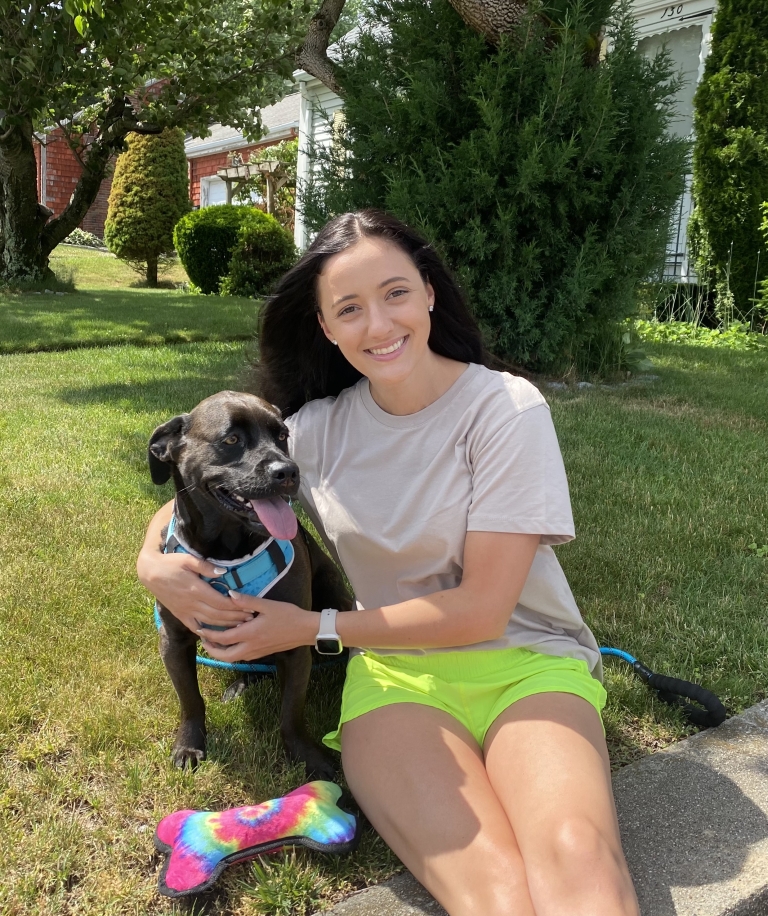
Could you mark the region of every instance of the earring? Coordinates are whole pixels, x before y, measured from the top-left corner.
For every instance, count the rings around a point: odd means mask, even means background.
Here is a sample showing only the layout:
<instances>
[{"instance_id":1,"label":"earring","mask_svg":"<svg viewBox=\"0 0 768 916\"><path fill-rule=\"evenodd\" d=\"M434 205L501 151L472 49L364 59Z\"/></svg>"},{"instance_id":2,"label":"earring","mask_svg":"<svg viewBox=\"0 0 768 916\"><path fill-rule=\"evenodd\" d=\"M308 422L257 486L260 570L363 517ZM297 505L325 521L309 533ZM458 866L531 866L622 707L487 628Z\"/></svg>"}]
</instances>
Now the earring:
<instances>
[{"instance_id":1,"label":"earring","mask_svg":"<svg viewBox=\"0 0 768 916\"><path fill-rule=\"evenodd\" d=\"M335 339L331 340L331 341L334 346L338 346L337 341Z\"/></svg>"},{"instance_id":2,"label":"earring","mask_svg":"<svg viewBox=\"0 0 768 916\"><path fill-rule=\"evenodd\" d=\"M433 312L434 306L432 305L431 304L428 308L428 310L430 313Z\"/></svg>"}]
</instances>

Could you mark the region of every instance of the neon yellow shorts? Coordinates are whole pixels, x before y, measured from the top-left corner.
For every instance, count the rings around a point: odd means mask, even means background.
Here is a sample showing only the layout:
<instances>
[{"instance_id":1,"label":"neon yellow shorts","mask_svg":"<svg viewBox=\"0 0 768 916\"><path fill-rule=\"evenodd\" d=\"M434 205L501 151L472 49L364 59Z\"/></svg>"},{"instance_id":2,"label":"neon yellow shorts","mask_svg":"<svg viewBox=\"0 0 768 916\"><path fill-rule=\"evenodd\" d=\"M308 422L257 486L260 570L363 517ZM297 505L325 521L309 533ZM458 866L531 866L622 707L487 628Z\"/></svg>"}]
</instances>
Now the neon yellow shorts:
<instances>
[{"instance_id":1,"label":"neon yellow shorts","mask_svg":"<svg viewBox=\"0 0 768 916\"><path fill-rule=\"evenodd\" d=\"M518 700L536 694L551 692L564 692L582 697L600 713L606 703L606 693L601 683L591 676L586 661L542 654L523 648L438 653L416 656L403 655L381 656L369 653L354 656L349 660L343 692L339 728L323 737L323 742L332 749L341 750L340 736L343 724L375 709L397 703L417 703L446 711L464 725L482 748L486 733L499 714Z\"/></svg>"}]
</instances>

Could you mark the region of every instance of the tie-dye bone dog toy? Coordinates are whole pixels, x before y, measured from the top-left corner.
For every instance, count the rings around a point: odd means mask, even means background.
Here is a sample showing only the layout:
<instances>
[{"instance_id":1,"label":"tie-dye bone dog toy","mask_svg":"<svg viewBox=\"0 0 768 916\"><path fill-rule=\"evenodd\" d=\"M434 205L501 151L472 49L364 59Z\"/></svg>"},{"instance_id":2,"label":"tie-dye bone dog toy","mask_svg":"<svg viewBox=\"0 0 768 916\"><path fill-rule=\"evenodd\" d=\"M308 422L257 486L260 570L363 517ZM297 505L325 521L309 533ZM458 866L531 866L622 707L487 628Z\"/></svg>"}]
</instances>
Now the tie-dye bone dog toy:
<instances>
[{"instance_id":1,"label":"tie-dye bone dog toy","mask_svg":"<svg viewBox=\"0 0 768 916\"><path fill-rule=\"evenodd\" d=\"M230 809L220 812L182 810L165 817L157 826L154 846L168 856L159 877L159 892L167 896L176 897L202 893L210 889L225 868L232 864L277 850L286 845L303 845L313 850L340 854L351 851L358 842L358 818L336 805L342 793L336 784L324 781L314 781L298 788L285 796L256 805Z\"/></svg>"}]
</instances>

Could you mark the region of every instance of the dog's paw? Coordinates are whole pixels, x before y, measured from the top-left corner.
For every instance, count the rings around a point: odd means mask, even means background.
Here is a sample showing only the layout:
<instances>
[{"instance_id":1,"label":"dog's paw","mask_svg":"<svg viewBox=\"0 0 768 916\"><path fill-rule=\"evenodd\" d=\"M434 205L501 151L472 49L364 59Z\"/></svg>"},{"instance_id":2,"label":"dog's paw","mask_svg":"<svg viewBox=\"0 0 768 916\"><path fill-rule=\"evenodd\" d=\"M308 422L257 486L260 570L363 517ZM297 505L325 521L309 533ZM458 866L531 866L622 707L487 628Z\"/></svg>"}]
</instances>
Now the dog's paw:
<instances>
[{"instance_id":1,"label":"dog's paw","mask_svg":"<svg viewBox=\"0 0 768 916\"><path fill-rule=\"evenodd\" d=\"M238 699L252 682L247 676L239 678L227 687L222 696L222 703L228 703Z\"/></svg>"},{"instance_id":2,"label":"dog's paw","mask_svg":"<svg viewBox=\"0 0 768 916\"><path fill-rule=\"evenodd\" d=\"M323 757L313 762L307 761L305 764L306 777L308 781L322 780L330 782L336 782L338 778L338 770L335 764L330 758Z\"/></svg>"},{"instance_id":3,"label":"dog's paw","mask_svg":"<svg viewBox=\"0 0 768 916\"><path fill-rule=\"evenodd\" d=\"M171 757L175 767L182 769L195 769L200 762L205 759L205 751L197 748L183 747L174 747Z\"/></svg>"},{"instance_id":4,"label":"dog's paw","mask_svg":"<svg viewBox=\"0 0 768 916\"><path fill-rule=\"evenodd\" d=\"M204 725L197 721L185 721L178 729L171 756L175 766L182 769L193 769L206 757L206 734Z\"/></svg>"},{"instance_id":5,"label":"dog's paw","mask_svg":"<svg viewBox=\"0 0 768 916\"><path fill-rule=\"evenodd\" d=\"M304 739L295 739L291 742L286 741L286 749L289 759L295 762L304 762L306 775L309 781L322 780L333 782L338 778L337 767L332 757L321 747L309 738Z\"/></svg>"}]
</instances>

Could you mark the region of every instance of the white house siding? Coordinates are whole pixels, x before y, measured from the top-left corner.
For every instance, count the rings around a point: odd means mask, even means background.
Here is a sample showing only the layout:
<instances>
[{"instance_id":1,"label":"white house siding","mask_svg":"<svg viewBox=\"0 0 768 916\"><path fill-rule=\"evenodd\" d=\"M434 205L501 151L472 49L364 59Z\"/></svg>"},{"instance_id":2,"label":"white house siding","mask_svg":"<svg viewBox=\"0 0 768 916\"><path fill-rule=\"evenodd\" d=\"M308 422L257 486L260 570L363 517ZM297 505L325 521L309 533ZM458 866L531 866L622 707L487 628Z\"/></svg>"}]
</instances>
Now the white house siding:
<instances>
[{"instance_id":1,"label":"white house siding","mask_svg":"<svg viewBox=\"0 0 768 916\"><path fill-rule=\"evenodd\" d=\"M685 81L676 95L677 113L670 129L675 136L693 137L693 100L696 88L703 75L705 62L710 50L711 28L716 5L712 0L685 0L674 5L656 0L637 0L633 5L638 26L640 51L652 57L664 46L668 48L676 68ZM665 268L665 278L684 283L696 283L696 275L689 261L687 238L687 226L692 208L691 187L692 175L687 174L685 190L673 218Z\"/></svg>"},{"instance_id":2,"label":"white house siding","mask_svg":"<svg viewBox=\"0 0 768 916\"><path fill-rule=\"evenodd\" d=\"M335 114L343 109L343 100L318 80L309 76L304 70L294 74L300 83L299 134L297 169L297 187L294 237L298 250L305 250L310 241L309 234L304 222L301 206L301 194L310 174L310 166L309 150L311 141L317 146L329 148L333 141L333 126Z\"/></svg>"}]
</instances>

